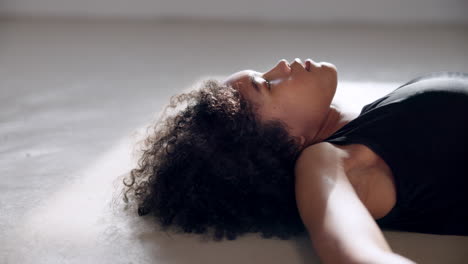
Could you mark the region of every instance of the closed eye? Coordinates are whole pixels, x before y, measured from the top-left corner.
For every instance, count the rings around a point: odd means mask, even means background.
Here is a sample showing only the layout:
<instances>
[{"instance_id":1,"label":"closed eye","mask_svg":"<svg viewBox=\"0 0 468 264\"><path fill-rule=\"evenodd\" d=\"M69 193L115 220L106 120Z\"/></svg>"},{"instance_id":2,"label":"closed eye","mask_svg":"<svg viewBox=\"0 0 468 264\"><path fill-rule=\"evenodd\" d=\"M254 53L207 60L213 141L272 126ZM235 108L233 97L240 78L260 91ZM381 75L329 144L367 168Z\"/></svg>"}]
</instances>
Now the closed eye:
<instances>
[{"instance_id":1,"label":"closed eye","mask_svg":"<svg viewBox=\"0 0 468 264\"><path fill-rule=\"evenodd\" d=\"M259 93L261 92L258 85L257 84L255 80L255 76L254 75L250 75L249 78L251 83L255 90Z\"/></svg>"},{"instance_id":2,"label":"closed eye","mask_svg":"<svg viewBox=\"0 0 468 264\"><path fill-rule=\"evenodd\" d=\"M251 81L255 88L257 88L258 91L258 87L259 88L257 83L255 79L255 75L252 75L250 79L251 79ZM271 85L270 81L269 81L264 78L262 78L265 82L268 89L269 90L271 90Z\"/></svg>"}]
</instances>

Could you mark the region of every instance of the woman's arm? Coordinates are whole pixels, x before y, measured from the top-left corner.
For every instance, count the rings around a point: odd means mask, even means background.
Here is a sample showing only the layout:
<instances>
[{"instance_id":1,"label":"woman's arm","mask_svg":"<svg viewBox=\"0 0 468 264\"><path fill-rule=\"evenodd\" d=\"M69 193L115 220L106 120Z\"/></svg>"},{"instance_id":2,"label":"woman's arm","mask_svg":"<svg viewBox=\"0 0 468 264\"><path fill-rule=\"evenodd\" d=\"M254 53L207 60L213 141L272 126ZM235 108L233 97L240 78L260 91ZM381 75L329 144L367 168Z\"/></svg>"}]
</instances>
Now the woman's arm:
<instances>
[{"instance_id":1,"label":"woman's arm","mask_svg":"<svg viewBox=\"0 0 468 264\"><path fill-rule=\"evenodd\" d=\"M302 220L308 231L314 248L317 254L324 263L415 263L392 252L380 229L377 225L369 212L362 203L345 173L343 167L343 158L346 153L341 153L328 143L320 144L304 149L296 162L295 175L296 202Z\"/></svg>"},{"instance_id":2,"label":"woman's arm","mask_svg":"<svg viewBox=\"0 0 468 264\"><path fill-rule=\"evenodd\" d=\"M398 264L396 263L405 264L415 264L417 263L409 259L395 253L390 253L386 252L382 257L383 258L378 258L377 261L373 260L371 260L367 262L361 262L364 263L383 263L394 264L392 263Z\"/></svg>"}]
</instances>

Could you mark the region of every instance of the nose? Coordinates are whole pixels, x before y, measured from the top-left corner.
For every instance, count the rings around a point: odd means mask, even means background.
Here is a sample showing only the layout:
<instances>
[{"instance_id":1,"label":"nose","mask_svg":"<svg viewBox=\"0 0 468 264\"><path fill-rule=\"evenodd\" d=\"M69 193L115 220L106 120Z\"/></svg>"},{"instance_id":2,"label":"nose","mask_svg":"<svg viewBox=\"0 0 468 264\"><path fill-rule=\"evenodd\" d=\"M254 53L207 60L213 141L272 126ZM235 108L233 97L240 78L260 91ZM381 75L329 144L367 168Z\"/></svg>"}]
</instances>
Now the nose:
<instances>
[{"instance_id":1,"label":"nose","mask_svg":"<svg viewBox=\"0 0 468 264\"><path fill-rule=\"evenodd\" d=\"M289 66L289 64L287 60L286 59L282 59L277 63L280 64L286 64L284 65Z\"/></svg>"},{"instance_id":2,"label":"nose","mask_svg":"<svg viewBox=\"0 0 468 264\"><path fill-rule=\"evenodd\" d=\"M278 62L277 67L281 70L279 71L285 72L289 72L291 68L290 69L290 65L287 60L283 59L282 59Z\"/></svg>"},{"instance_id":3,"label":"nose","mask_svg":"<svg viewBox=\"0 0 468 264\"><path fill-rule=\"evenodd\" d=\"M265 77L272 79L276 78L280 78L286 76L290 74L291 70L289 63L284 59L280 59L277 64L267 72L264 73Z\"/></svg>"}]
</instances>

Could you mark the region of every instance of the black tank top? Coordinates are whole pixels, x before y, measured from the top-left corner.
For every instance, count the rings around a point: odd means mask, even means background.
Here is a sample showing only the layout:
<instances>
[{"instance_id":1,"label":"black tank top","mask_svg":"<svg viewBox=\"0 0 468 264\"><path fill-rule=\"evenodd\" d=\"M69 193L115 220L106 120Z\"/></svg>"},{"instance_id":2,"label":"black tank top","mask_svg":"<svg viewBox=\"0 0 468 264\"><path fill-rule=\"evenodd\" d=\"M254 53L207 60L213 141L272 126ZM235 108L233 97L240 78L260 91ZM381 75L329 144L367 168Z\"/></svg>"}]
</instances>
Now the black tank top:
<instances>
[{"instance_id":1,"label":"black tank top","mask_svg":"<svg viewBox=\"0 0 468 264\"><path fill-rule=\"evenodd\" d=\"M357 143L365 145L371 149L385 161L391 169L395 179L397 198L396 204L386 216L375 221L383 229L437 234L458 235L468 235L468 73L452 72L435 72L412 80L383 97L363 107L359 115L324 141L339 145L344 145Z\"/></svg>"}]
</instances>

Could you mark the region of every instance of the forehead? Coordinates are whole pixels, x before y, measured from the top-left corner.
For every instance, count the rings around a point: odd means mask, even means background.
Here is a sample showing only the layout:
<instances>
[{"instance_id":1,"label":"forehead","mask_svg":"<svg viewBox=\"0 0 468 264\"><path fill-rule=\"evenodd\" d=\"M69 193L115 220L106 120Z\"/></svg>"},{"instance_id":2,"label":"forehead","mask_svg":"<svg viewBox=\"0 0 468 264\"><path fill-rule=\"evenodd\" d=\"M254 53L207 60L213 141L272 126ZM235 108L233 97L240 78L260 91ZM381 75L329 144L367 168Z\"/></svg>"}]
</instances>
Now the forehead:
<instances>
[{"instance_id":1,"label":"forehead","mask_svg":"<svg viewBox=\"0 0 468 264\"><path fill-rule=\"evenodd\" d=\"M231 86L235 89L239 91L245 99L251 103L254 109L258 109L261 104L260 100L257 94L255 94L255 89L250 89L252 86L250 78L251 74L256 72L252 70L244 70L235 73L228 77L226 79L224 83Z\"/></svg>"},{"instance_id":2,"label":"forehead","mask_svg":"<svg viewBox=\"0 0 468 264\"><path fill-rule=\"evenodd\" d=\"M248 85L249 79L249 75L251 74L252 70L244 70L235 73L227 77L224 83L228 85L230 85L236 89L240 89L239 90L243 88L245 89L245 86Z\"/></svg>"}]
</instances>

